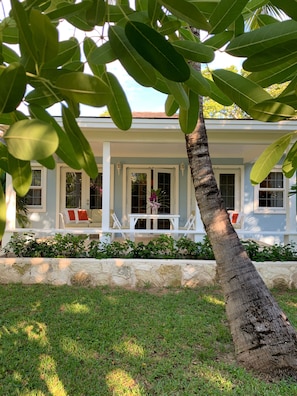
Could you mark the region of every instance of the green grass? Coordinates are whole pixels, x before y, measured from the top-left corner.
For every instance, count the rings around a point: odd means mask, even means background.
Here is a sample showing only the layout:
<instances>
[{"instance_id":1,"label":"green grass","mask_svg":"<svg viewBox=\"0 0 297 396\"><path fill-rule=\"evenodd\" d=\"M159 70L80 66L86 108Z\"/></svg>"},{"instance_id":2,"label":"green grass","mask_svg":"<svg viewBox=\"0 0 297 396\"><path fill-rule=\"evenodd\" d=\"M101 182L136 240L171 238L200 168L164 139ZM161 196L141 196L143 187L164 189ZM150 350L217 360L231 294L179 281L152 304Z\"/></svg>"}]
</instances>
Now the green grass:
<instances>
[{"instance_id":1,"label":"green grass","mask_svg":"<svg viewBox=\"0 0 297 396\"><path fill-rule=\"evenodd\" d=\"M132 291L120 289L100 288L55 287L43 285L26 286L16 285L0 285L0 395L45 396L88 396L129 395L184 396L197 395L210 396L223 395L262 396L297 395L297 384L292 382L267 383L238 367L235 363L231 338L227 326L222 295L218 288L151 290L147 288L140 291ZM297 325L297 291L272 292L295 326Z\"/></svg>"}]
</instances>

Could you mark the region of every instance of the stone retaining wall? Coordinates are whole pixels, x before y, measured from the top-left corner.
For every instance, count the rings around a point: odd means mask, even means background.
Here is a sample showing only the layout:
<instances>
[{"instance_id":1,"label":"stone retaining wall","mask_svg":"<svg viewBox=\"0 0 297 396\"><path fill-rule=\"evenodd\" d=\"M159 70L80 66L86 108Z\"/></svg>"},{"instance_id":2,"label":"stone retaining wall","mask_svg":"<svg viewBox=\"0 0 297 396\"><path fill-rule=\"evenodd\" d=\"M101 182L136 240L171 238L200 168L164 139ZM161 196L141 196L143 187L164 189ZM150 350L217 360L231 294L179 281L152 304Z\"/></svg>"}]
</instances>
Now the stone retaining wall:
<instances>
[{"instance_id":1,"label":"stone retaining wall","mask_svg":"<svg viewBox=\"0 0 297 396\"><path fill-rule=\"evenodd\" d=\"M0 284L16 283L31 284L39 283L57 285L82 285L89 286L104 285L125 287L129 288L144 287L193 287L211 285L216 284L216 261L188 260L172 260L106 259L102 260L90 259L77 259L19 258L0 258ZM254 264L269 288L277 287L292 288L297 288L297 262L268 262Z\"/></svg>"}]
</instances>

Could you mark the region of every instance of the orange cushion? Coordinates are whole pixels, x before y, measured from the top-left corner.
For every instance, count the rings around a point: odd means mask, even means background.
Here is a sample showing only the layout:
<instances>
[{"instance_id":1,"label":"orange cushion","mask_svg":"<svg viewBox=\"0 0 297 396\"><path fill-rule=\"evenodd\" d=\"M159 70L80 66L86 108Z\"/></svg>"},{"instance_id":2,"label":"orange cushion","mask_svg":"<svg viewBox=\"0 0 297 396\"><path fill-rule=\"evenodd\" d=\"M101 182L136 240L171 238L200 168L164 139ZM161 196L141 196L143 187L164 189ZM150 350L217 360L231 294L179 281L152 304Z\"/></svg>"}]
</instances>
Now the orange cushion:
<instances>
[{"instance_id":1,"label":"orange cushion","mask_svg":"<svg viewBox=\"0 0 297 396\"><path fill-rule=\"evenodd\" d=\"M89 220L88 215L86 210L83 210L79 209L78 212L78 221L87 221Z\"/></svg>"}]
</instances>

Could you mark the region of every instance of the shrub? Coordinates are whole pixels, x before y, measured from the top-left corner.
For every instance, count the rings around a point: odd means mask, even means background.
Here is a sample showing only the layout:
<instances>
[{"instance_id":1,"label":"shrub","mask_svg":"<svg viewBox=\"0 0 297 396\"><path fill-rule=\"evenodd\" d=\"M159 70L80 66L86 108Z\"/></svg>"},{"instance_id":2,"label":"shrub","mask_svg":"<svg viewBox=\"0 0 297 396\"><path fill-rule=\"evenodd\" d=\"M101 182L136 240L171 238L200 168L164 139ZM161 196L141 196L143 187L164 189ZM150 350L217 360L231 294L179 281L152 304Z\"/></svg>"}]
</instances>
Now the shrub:
<instances>
[{"instance_id":1,"label":"shrub","mask_svg":"<svg viewBox=\"0 0 297 396\"><path fill-rule=\"evenodd\" d=\"M108 258L125 258L156 259L160 258L167 259L192 259L213 260L214 256L212 248L208 238L206 237L200 242L196 242L184 237L177 240L170 236L162 235L157 238L153 239L146 244L142 242L137 243L130 240L126 240L122 242L114 241L110 243L94 240L86 244L87 236L68 234L64 235L58 234L51 238L41 239L36 238L33 233L25 233L23 234L14 234L4 250L5 254L12 253L18 257L63 257L82 258L86 257L99 259ZM251 260L256 261L297 261L297 252L295 244L266 246L262 246L254 241L243 241L244 246Z\"/></svg>"}]
</instances>

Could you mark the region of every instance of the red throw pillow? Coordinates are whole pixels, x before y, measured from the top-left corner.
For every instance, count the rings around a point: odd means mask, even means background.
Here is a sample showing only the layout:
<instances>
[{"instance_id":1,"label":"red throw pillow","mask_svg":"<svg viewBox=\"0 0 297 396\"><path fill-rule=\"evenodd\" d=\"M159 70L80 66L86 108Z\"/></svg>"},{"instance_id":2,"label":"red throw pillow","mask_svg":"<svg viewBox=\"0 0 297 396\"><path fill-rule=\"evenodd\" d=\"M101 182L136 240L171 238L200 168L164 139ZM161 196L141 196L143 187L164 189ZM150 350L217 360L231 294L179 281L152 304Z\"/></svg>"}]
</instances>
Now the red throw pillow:
<instances>
[{"instance_id":1,"label":"red throw pillow","mask_svg":"<svg viewBox=\"0 0 297 396\"><path fill-rule=\"evenodd\" d=\"M81 221L87 221L89 220L88 215L86 210L78 210L78 220Z\"/></svg>"},{"instance_id":2,"label":"red throw pillow","mask_svg":"<svg viewBox=\"0 0 297 396\"><path fill-rule=\"evenodd\" d=\"M66 212L68 212L68 215L69 221L74 221L76 220L75 215L75 210L70 210L70 209Z\"/></svg>"},{"instance_id":3,"label":"red throw pillow","mask_svg":"<svg viewBox=\"0 0 297 396\"><path fill-rule=\"evenodd\" d=\"M237 213L233 213L232 215L232 219L231 223L234 224L236 224L238 219L239 214Z\"/></svg>"}]
</instances>

